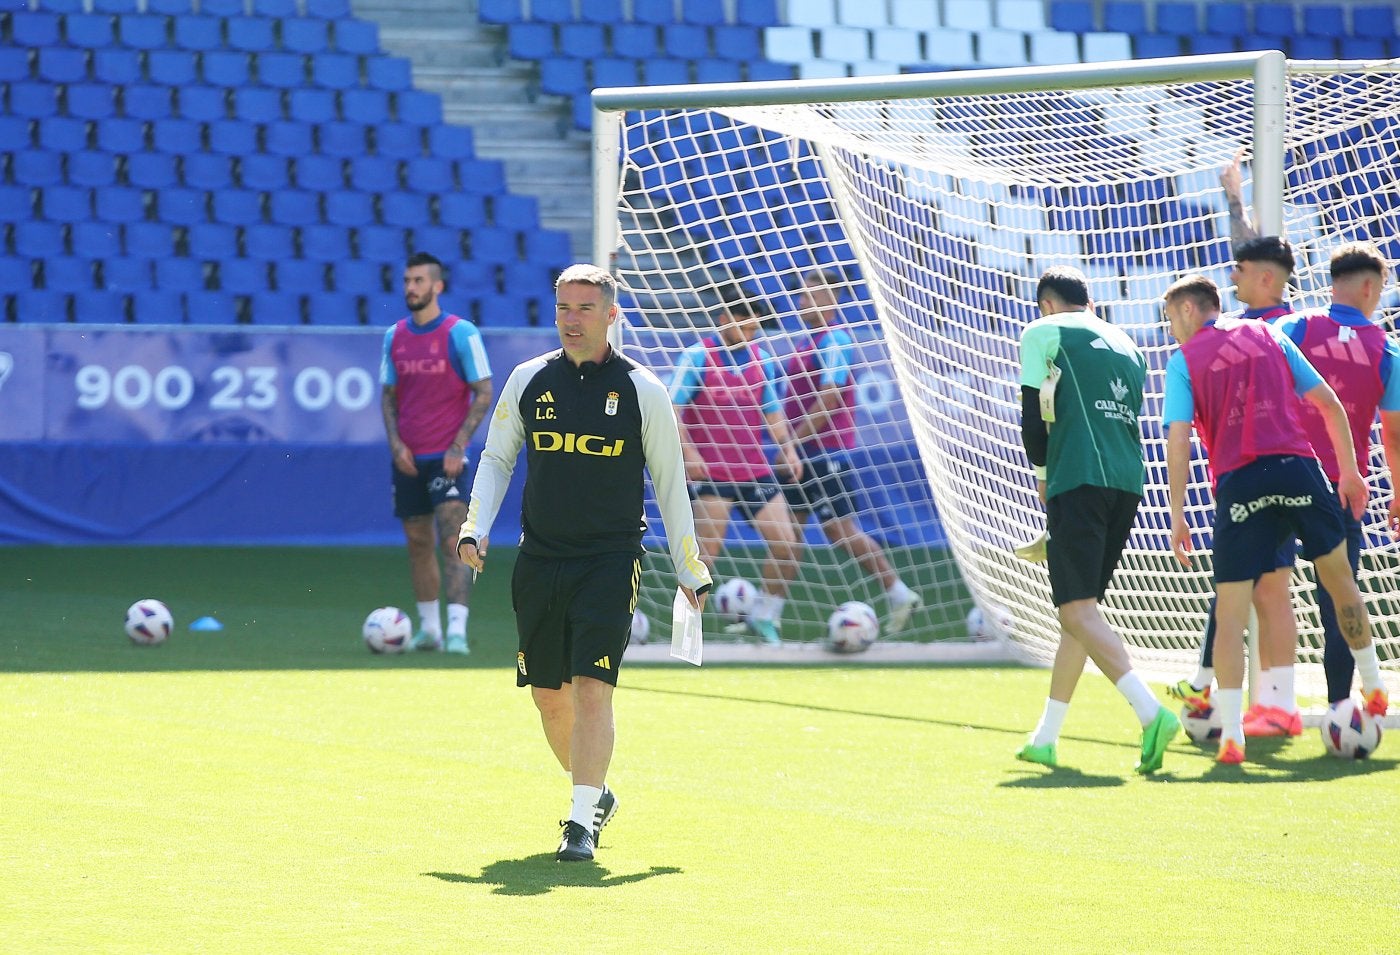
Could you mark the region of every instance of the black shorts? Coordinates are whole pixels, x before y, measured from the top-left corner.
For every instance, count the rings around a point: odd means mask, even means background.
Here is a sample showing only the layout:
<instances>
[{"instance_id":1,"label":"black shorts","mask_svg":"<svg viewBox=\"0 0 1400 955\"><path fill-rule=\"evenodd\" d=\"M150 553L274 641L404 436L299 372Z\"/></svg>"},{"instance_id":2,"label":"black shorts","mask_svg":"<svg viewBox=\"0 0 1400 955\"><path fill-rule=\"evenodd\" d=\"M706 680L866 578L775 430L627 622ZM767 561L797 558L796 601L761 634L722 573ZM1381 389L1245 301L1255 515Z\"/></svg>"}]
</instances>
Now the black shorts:
<instances>
[{"instance_id":1,"label":"black shorts","mask_svg":"<svg viewBox=\"0 0 1400 955\"><path fill-rule=\"evenodd\" d=\"M723 498L736 506L744 519L752 524L760 510L783 492L774 478L770 477L748 482L697 482L689 485L689 496L693 500L703 496Z\"/></svg>"},{"instance_id":2,"label":"black shorts","mask_svg":"<svg viewBox=\"0 0 1400 955\"><path fill-rule=\"evenodd\" d=\"M443 457L415 458L418 474L414 476L406 475L391 465L393 481L394 517L401 519L432 514L438 506L450 502L460 502L465 506L468 499L463 487L469 487L468 470L465 466L456 480L450 480L445 476Z\"/></svg>"},{"instance_id":3,"label":"black shorts","mask_svg":"<svg viewBox=\"0 0 1400 955\"><path fill-rule=\"evenodd\" d=\"M560 560L518 553L512 577L512 601L518 629L517 685L556 689L576 676L588 676L615 686L624 651L628 644L640 577L640 559L623 553Z\"/></svg>"},{"instance_id":4,"label":"black shorts","mask_svg":"<svg viewBox=\"0 0 1400 955\"><path fill-rule=\"evenodd\" d=\"M1141 497L1123 490L1083 485L1050 497L1047 506L1047 562L1054 606L1059 607L1074 601L1086 599L1102 600L1120 559L1133 525Z\"/></svg>"},{"instance_id":5,"label":"black shorts","mask_svg":"<svg viewBox=\"0 0 1400 955\"><path fill-rule=\"evenodd\" d=\"M1252 581L1279 566L1276 556L1296 538L1302 542L1301 555L1310 561L1331 551L1346 539L1347 532L1338 496L1315 459L1294 455L1262 457L1219 477L1216 489L1216 507L1213 548L1216 583Z\"/></svg>"},{"instance_id":6,"label":"black shorts","mask_svg":"<svg viewBox=\"0 0 1400 955\"><path fill-rule=\"evenodd\" d=\"M783 492L790 508L795 512L814 513L821 523L853 514L856 510L854 495L849 478L850 463L843 455L814 455L804 459L803 477L799 483L783 485Z\"/></svg>"}]
</instances>

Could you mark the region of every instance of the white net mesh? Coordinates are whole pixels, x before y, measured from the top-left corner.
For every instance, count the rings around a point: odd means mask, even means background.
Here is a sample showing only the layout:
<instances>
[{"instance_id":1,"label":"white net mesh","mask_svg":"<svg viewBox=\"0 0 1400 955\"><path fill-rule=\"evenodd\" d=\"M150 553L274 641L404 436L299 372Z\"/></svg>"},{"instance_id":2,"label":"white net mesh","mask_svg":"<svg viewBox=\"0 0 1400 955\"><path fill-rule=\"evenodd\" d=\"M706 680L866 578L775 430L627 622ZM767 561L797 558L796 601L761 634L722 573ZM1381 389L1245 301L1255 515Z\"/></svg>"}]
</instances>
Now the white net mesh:
<instances>
[{"instance_id":1,"label":"white net mesh","mask_svg":"<svg viewBox=\"0 0 1400 955\"><path fill-rule=\"evenodd\" d=\"M871 405L861 407L861 477L878 485L862 502L865 528L897 552L902 571L936 612L915 615L914 639L959 635L969 603L1010 613L1013 644L1030 660L1049 661L1058 637L1044 568L1015 559L1010 550L1043 529L1043 514L1020 443L1017 339L1033 315L1034 282L1048 265L1072 264L1089 275L1100 314L1128 330L1150 360L1145 415L1148 487L1139 520L1105 603L1106 616L1130 644L1137 665L1154 674L1179 678L1196 660L1210 587L1208 557L1184 572L1171 558L1161 413L1162 371L1173 345L1159 316L1160 293L1179 274L1200 270L1227 288L1231 233L1218 171L1253 138L1252 82L1241 80L1120 86L1102 89L626 113L624 120L619 267L629 348L666 376L680 350L709 330L716 294L735 278L776 313L763 340L780 355L800 346L805 334L798 291L812 266L835 268L848 279L841 320L859 343L855 375ZM1285 230L1302 252L1298 305L1325 304L1327 253L1342 240L1372 238L1394 257L1399 90L1394 69L1289 70ZM1376 449L1363 584L1377 619L1382 659L1397 658L1396 547L1383 532L1389 479ZM826 567L795 588L789 617L818 621L841 600L879 595L842 550L817 546L803 556ZM1192 486L1189 516L1209 554L1210 498L1202 468ZM1307 596L1297 601L1304 633L1299 660L1316 663L1321 643L1314 604ZM938 518L922 528L899 504L927 501L926 480ZM1310 574L1300 569L1295 588L1310 591ZM906 414L917 456L897 422ZM643 605L664 606L660 592Z\"/></svg>"}]
</instances>

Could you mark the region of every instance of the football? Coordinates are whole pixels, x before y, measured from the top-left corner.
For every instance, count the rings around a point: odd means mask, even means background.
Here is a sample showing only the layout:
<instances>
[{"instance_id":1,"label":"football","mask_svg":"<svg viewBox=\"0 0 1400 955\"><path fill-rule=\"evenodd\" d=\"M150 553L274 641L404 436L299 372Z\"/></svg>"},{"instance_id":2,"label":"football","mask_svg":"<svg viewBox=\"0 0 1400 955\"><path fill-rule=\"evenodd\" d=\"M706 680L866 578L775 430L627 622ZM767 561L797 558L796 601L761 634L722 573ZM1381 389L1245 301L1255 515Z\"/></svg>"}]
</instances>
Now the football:
<instances>
[{"instance_id":1,"label":"football","mask_svg":"<svg viewBox=\"0 0 1400 955\"><path fill-rule=\"evenodd\" d=\"M1184 705L1180 712L1181 723L1188 737L1195 742L1202 745L1219 742L1222 730L1222 724L1218 709L1212 705L1198 710Z\"/></svg>"},{"instance_id":2,"label":"football","mask_svg":"<svg viewBox=\"0 0 1400 955\"><path fill-rule=\"evenodd\" d=\"M125 622L125 632L134 644L145 646L159 645L165 641L173 629L173 618L165 604L153 598L145 598L131 605L127 610Z\"/></svg>"},{"instance_id":3,"label":"football","mask_svg":"<svg viewBox=\"0 0 1400 955\"><path fill-rule=\"evenodd\" d=\"M741 623L753 609L758 597L758 589L754 584L744 578L729 578L714 592L712 604L717 613L729 623Z\"/></svg>"},{"instance_id":4,"label":"football","mask_svg":"<svg viewBox=\"0 0 1400 955\"><path fill-rule=\"evenodd\" d=\"M412 623L408 615L396 607L381 607L371 612L365 620L362 630L363 639L367 647L374 653L394 654L403 652L409 648L412 634Z\"/></svg>"},{"instance_id":5,"label":"football","mask_svg":"<svg viewBox=\"0 0 1400 955\"><path fill-rule=\"evenodd\" d=\"M1382 728L1380 722L1365 711L1364 707L1350 697L1329 708L1323 716L1320 729L1324 745L1329 754L1343 759L1366 759L1379 747L1382 736Z\"/></svg>"},{"instance_id":6,"label":"football","mask_svg":"<svg viewBox=\"0 0 1400 955\"><path fill-rule=\"evenodd\" d=\"M650 633L650 625L649 618L640 610L634 610L630 631L630 643L636 645L644 645L648 642Z\"/></svg>"},{"instance_id":7,"label":"football","mask_svg":"<svg viewBox=\"0 0 1400 955\"><path fill-rule=\"evenodd\" d=\"M864 602L852 601L843 604L830 616L828 624L827 647L833 652L849 654L865 651L878 639L880 627L878 619L873 609Z\"/></svg>"},{"instance_id":8,"label":"football","mask_svg":"<svg viewBox=\"0 0 1400 955\"><path fill-rule=\"evenodd\" d=\"M975 641L985 641L1010 637L1013 625L1013 619L1009 611L994 605L990 613L986 611L980 606L974 605L967 615L966 624L968 638Z\"/></svg>"}]
</instances>

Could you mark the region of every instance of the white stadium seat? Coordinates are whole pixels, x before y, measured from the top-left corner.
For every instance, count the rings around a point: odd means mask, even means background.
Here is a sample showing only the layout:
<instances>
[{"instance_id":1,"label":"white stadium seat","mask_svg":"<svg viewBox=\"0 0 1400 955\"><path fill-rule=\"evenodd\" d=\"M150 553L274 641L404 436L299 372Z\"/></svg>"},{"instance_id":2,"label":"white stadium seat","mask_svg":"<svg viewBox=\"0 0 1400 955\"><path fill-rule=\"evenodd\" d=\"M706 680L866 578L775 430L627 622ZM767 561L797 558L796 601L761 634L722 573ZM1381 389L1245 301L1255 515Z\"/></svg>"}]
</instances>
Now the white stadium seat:
<instances>
[{"instance_id":1,"label":"white stadium seat","mask_svg":"<svg viewBox=\"0 0 1400 955\"><path fill-rule=\"evenodd\" d=\"M853 63L870 59L870 31L856 27L824 27L819 32L819 51L823 59L837 60Z\"/></svg>"},{"instance_id":2,"label":"white stadium seat","mask_svg":"<svg viewBox=\"0 0 1400 955\"><path fill-rule=\"evenodd\" d=\"M890 25L909 29L926 30L943 26L937 4L929 0L890 0Z\"/></svg>"},{"instance_id":3,"label":"white stadium seat","mask_svg":"<svg viewBox=\"0 0 1400 955\"><path fill-rule=\"evenodd\" d=\"M1082 55L1084 63L1105 62L1132 59L1131 43L1128 35L1123 33L1084 33L1082 37Z\"/></svg>"},{"instance_id":4,"label":"white stadium seat","mask_svg":"<svg viewBox=\"0 0 1400 955\"><path fill-rule=\"evenodd\" d=\"M990 5L984 0L945 0L944 9L944 25L955 28L976 30L992 27L991 10Z\"/></svg>"},{"instance_id":5,"label":"white stadium seat","mask_svg":"<svg viewBox=\"0 0 1400 955\"><path fill-rule=\"evenodd\" d=\"M923 58L920 34L916 31L894 28L885 28L872 31L872 55L877 60L904 64L921 62Z\"/></svg>"},{"instance_id":6,"label":"white stadium seat","mask_svg":"<svg viewBox=\"0 0 1400 955\"><path fill-rule=\"evenodd\" d=\"M887 76L900 75L902 63L874 59L851 64L851 76Z\"/></svg>"},{"instance_id":7,"label":"white stadium seat","mask_svg":"<svg viewBox=\"0 0 1400 955\"><path fill-rule=\"evenodd\" d=\"M976 30L976 48L978 62L984 65L997 67L1026 65L1027 61L1027 47L1025 34L1019 31L996 29Z\"/></svg>"},{"instance_id":8,"label":"white stadium seat","mask_svg":"<svg viewBox=\"0 0 1400 955\"><path fill-rule=\"evenodd\" d=\"M767 59L778 62L793 63L809 60L815 57L813 30L806 27L796 26L764 27L764 52Z\"/></svg>"},{"instance_id":9,"label":"white stadium seat","mask_svg":"<svg viewBox=\"0 0 1400 955\"><path fill-rule=\"evenodd\" d=\"M787 11L786 22L792 25L819 27L837 24L836 12L834 0L787 0Z\"/></svg>"},{"instance_id":10,"label":"white stadium seat","mask_svg":"<svg viewBox=\"0 0 1400 955\"><path fill-rule=\"evenodd\" d=\"M797 64L799 79L821 79L844 78L850 76L850 63L843 61L822 58L803 61Z\"/></svg>"},{"instance_id":11,"label":"white stadium seat","mask_svg":"<svg viewBox=\"0 0 1400 955\"><path fill-rule=\"evenodd\" d=\"M885 0L837 0L837 20L841 25L874 28L889 26L889 11Z\"/></svg>"},{"instance_id":12,"label":"white stadium seat","mask_svg":"<svg viewBox=\"0 0 1400 955\"><path fill-rule=\"evenodd\" d=\"M1029 39L1029 61L1033 64L1042 65L1080 63L1078 34L1055 31L1030 32Z\"/></svg>"},{"instance_id":13,"label":"white stadium seat","mask_svg":"<svg viewBox=\"0 0 1400 955\"><path fill-rule=\"evenodd\" d=\"M976 64L973 51L973 31L948 28L926 31L924 35L925 62L953 67L972 66Z\"/></svg>"},{"instance_id":14,"label":"white stadium seat","mask_svg":"<svg viewBox=\"0 0 1400 955\"><path fill-rule=\"evenodd\" d=\"M996 26L1009 29L1018 29L1028 32L1044 29L1046 25L1045 20L1045 3L1040 0L996 0L993 18Z\"/></svg>"}]
</instances>

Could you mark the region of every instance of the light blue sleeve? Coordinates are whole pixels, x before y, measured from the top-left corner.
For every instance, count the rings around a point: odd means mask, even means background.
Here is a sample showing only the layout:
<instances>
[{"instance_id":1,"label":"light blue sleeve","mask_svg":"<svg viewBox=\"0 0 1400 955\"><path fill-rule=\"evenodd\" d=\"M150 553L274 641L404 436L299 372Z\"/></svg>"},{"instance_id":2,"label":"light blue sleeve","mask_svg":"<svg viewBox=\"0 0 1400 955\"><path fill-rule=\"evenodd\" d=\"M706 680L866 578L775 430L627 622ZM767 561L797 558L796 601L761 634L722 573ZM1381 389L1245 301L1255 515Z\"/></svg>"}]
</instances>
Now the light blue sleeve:
<instances>
[{"instance_id":1,"label":"light blue sleeve","mask_svg":"<svg viewBox=\"0 0 1400 955\"><path fill-rule=\"evenodd\" d=\"M702 386L705 361L705 348L701 342L687 347L678 360L672 377L669 391L671 403L675 406L682 407L690 403L696 391Z\"/></svg>"},{"instance_id":2,"label":"light blue sleeve","mask_svg":"<svg viewBox=\"0 0 1400 955\"><path fill-rule=\"evenodd\" d=\"M754 346L755 353L762 365L766 380L763 392L761 411L766 415L777 414L783 410L782 399L780 395L783 379L783 373L780 364L774 356L764 349Z\"/></svg>"},{"instance_id":3,"label":"light blue sleeve","mask_svg":"<svg viewBox=\"0 0 1400 955\"><path fill-rule=\"evenodd\" d=\"M1300 348L1307 331L1307 324L1302 315L1290 314L1275 319L1269 323L1297 344Z\"/></svg>"},{"instance_id":4,"label":"light blue sleeve","mask_svg":"<svg viewBox=\"0 0 1400 955\"><path fill-rule=\"evenodd\" d=\"M847 384L851 378L851 367L854 354L854 340L846 330L834 329L826 336L824 344L817 355L822 369L820 384L824 387L834 386L841 387Z\"/></svg>"},{"instance_id":5,"label":"light blue sleeve","mask_svg":"<svg viewBox=\"0 0 1400 955\"><path fill-rule=\"evenodd\" d=\"M1301 397L1324 381L1315 369L1307 360L1293 340L1277 328L1270 326L1274 336L1285 356L1294 379L1294 392Z\"/></svg>"},{"instance_id":6,"label":"light blue sleeve","mask_svg":"<svg viewBox=\"0 0 1400 955\"><path fill-rule=\"evenodd\" d=\"M1381 369L1384 374L1383 391L1379 406L1380 410L1389 412L1400 411L1400 345L1388 338L1385 345L1385 353L1381 362Z\"/></svg>"},{"instance_id":7,"label":"light blue sleeve","mask_svg":"<svg viewBox=\"0 0 1400 955\"><path fill-rule=\"evenodd\" d=\"M1163 423L1169 427L1172 423L1179 422L1193 423L1194 417L1194 397L1186 361L1182 353L1178 348L1169 358L1166 366L1163 408Z\"/></svg>"},{"instance_id":8,"label":"light blue sleeve","mask_svg":"<svg viewBox=\"0 0 1400 955\"><path fill-rule=\"evenodd\" d=\"M465 320L460 320L452 328L450 334L454 366L465 382L473 383L492 377L488 358L484 346L484 339L476 326Z\"/></svg>"},{"instance_id":9,"label":"light blue sleeve","mask_svg":"<svg viewBox=\"0 0 1400 955\"><path fill-rule=\"evenodd\" d=\"M386 331L383 342L380 372L380 383L385 386L396 385L397 381L396 370L391 359L391 347L397 323Z\"/></svg>"}]
</instances>

